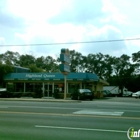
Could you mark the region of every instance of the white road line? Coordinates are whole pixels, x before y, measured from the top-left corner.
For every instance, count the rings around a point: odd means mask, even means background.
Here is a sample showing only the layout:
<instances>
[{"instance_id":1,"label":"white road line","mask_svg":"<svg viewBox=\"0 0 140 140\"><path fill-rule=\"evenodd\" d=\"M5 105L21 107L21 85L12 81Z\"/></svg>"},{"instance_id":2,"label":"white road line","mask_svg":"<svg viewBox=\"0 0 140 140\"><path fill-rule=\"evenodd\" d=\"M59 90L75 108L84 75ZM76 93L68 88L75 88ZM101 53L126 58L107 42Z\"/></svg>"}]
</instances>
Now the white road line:
<instances>
[{"instance_id":1,"label":"white road line","mask_svg":"<svg viewBox=\"0 0 140 140\"><path fill-rule=\"evenodd\" d=\"M72 110L75 109L73 110L77 109L80 110L78 109L83 109L81 108L76 108L62 107L46 107L32 106L9 106L10 108L14 107L12 108L36 108L49 109L68 109Z\"/></svg>"},{"instance_id":2,"label":"white road line","mask_svg":"<svg viewBox=\"0 0 140 140\"><path fill-rule=\"evenodd\" d=\"M107 111L92 110L81 110L79 111L73 112L73 114L79 114L83 115L81 114L92 115L109 115L116 116L120 116L125 112L118 112L114 111L116 112L112 111L109 112Z\"/></svg>"},{"instance_id":3,"label":"white road line","mask_svg":"<svg viewBox=\"0 0 140 140\"><path fill-rule=\"evenodd\" d=\"M47 107L39 106L41 107L37 106L7 106L4 108L36 108L49 109L65 109L69 110L67 109L71 110L75 109L73 110L80 110L85 109L85 110L89 108L82 108L78 107L80 108L65 107ZM115 113L116 112L137 112L135 113L140 112L139 110L125 110L127 109L124 110L116 109ZM100 112L114 112L113 109L102 109L98 109L98 112L100 110ZM96 108L95 110L97 110Z\"/></svg>"},{"instance_id":4,"label":"white road line","mask_svg":"<svg viewBox=\"0 0 140 140\"><path fill-rule=\"evenodd\" d=\"M94 131L105 132L109 132L122 133L127 133L127 131L114 130L104 129L96 129L92 128L94 129L90 128L80 128L70 127L66 127L52 126L47 126L35 125L36 128L45 128L58 129L63 129L72 130L76 130L89 131Z\"/></svg>"},{"instance_id":5,"label":"white road line","mask_svg":"<svg viewBox=\"0 0 140 140\"><path fill-rule=\"evenodd\" d=\"M0 108L9 108L6 106L0 106Z\"/></svg>"}]
</instances>

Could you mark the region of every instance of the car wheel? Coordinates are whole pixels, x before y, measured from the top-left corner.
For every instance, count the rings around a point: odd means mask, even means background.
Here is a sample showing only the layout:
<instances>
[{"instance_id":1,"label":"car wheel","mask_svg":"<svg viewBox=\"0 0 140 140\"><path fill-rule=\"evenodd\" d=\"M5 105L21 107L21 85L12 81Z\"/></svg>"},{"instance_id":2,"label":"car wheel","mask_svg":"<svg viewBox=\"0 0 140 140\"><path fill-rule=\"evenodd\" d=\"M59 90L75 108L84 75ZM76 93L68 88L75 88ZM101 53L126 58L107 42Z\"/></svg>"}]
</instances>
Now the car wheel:
<instances>
[{"instance_id":1,"label":"car wheel","mask_svg":"<svg viewBox=\"0 0 140 140\"><path fill-rule=\"evenodd\" d=\"M77 100L80 100L81 99L79 95L78 94Z\"/></svg>"},{"instance_id":2,"label":"car wheel","mask_svg":"<svg viewBox=\"0 0 140 140\"><path fill-rule=\"evenodd\" d=\"M81 98L78 96L77 99L78 100Z\"/></svg>"}]
</instances>

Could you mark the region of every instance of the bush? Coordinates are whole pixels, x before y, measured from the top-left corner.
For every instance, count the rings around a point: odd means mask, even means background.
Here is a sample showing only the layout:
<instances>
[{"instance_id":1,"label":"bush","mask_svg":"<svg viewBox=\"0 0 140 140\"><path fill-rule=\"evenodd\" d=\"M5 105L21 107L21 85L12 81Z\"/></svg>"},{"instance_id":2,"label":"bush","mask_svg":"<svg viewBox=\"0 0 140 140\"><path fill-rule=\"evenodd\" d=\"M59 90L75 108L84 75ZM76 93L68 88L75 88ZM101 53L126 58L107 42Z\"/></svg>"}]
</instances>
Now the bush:
<instances>
[{"instance_id":1,"label":"bush","mask_svg":"<svg viewBox=\"0 0 140 140\"><path fill-rule=\"evenodd\" d=\"M78 99L78 89L77 89L73 90L73 92L71 94L71 99L76 100Z\"/></svg>"},{"instance_id":2,"label":"bush","mask_svg":"<svg viewBox=\"0 0 140 140\"><path fill-rule=\"evenodd\" d=\"M59 93L56 91L53 93L53 97L56 99L59 99L60 97Z\"/></svg>"},{"instance_id":3,"label":"bush","mask_svg":"<svg viewBox=\"0 0 140 140\"><path fill-rule=\"evenodd\" d=\"M14 97L19 98L22 96L22 92L10 92L10 96L8 97L11 97L16 98Z\"/></svg>"},{"instance_id":4,"label":"bush","mask_svg":"<svg viewBox=\"0 0 140 140\"><path fill-rule=\"evenodd\" d=\"M7 91L3 92L0 92L0 97L3 98L7 98L11 96L11 93Z\"/></svg>"},{"instance_id":5,"label":"bush","mask_svg":"<svg viewBox=\"0 0 140 140\"><path fill-rule=\"evenodd\" d=\"M32 97L32 92L24 92L26 93L22 93L22 97Z\"/></svg>"},{"instance_id":6,"label":"bush","mask_svg":"<svg viewBox=\"0 0 140 140\"><path fill-rule=\"evenodd\" d=\"M42 98L43 96L42 92L33 92L32 95L33 98Z\"/></svg>"}]
</instances>

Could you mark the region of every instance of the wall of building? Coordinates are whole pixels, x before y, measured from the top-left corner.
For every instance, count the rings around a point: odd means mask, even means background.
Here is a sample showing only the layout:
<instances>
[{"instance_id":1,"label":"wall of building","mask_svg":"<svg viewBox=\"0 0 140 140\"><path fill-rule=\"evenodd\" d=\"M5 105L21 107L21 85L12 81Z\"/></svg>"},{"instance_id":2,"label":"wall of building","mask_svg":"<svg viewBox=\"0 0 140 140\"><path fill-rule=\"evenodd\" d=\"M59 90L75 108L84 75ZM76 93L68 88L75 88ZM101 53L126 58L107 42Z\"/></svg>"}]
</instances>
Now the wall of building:
<instances>
[{"instance_id":1,"label":"wall of building","mask_svg":"<svg viewBox=\"0 0 140 140\"><path fill-rule=\"evenodd\" d=\"M103 84L99 82L97 83L92 85L92 91L94 91L94 97L97 98L102 98L103 96L103 92L102 94L103 88Z\"/></svg>"}]
</instances>

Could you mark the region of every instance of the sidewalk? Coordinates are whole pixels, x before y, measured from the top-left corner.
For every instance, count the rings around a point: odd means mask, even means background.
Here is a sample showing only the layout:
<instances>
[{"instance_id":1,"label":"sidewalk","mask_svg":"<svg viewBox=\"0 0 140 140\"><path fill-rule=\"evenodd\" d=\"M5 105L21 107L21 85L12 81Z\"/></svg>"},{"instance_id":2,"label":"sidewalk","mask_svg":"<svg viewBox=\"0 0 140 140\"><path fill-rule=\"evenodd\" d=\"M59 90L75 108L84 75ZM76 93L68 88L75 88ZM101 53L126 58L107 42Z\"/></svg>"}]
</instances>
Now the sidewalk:
<instances>
[{"instance_id":1,"label":"sidewalk","mask_svg":"<svg viewBox=\"0 0 140 140\"><path fill-rule=\"evenodd\" d=\"M39 98L26 97L23 97L19 98L0 98L0 101L27 101L40 102L62 102L66 103L65 102L71 103L82 102L79 100L72 100L69 98L65 99L67 100L62 99L48 98L47 97Z\"/></svg>"}]
</instances>

